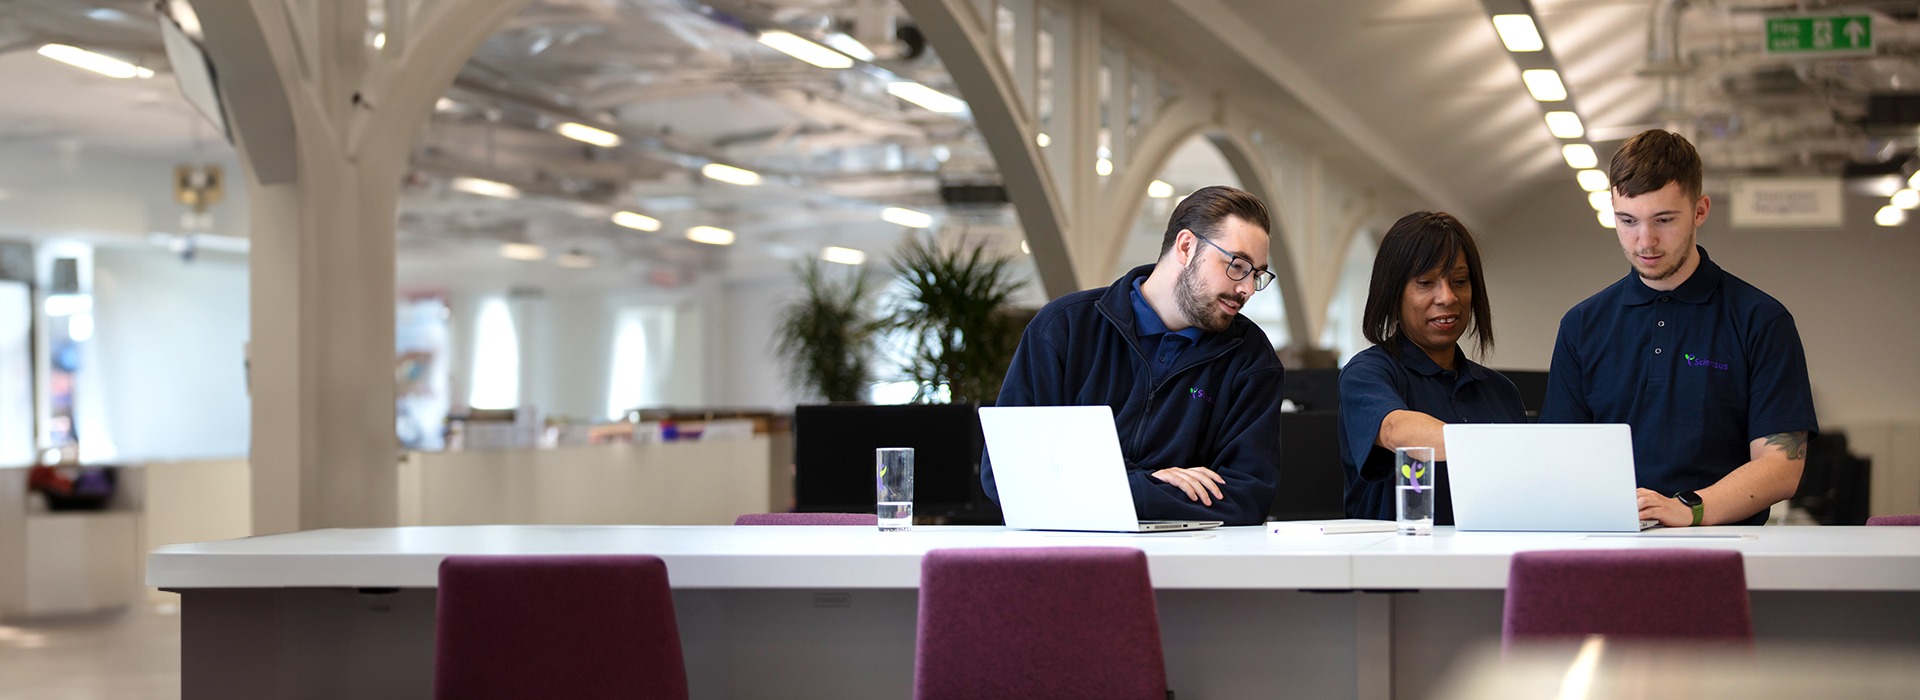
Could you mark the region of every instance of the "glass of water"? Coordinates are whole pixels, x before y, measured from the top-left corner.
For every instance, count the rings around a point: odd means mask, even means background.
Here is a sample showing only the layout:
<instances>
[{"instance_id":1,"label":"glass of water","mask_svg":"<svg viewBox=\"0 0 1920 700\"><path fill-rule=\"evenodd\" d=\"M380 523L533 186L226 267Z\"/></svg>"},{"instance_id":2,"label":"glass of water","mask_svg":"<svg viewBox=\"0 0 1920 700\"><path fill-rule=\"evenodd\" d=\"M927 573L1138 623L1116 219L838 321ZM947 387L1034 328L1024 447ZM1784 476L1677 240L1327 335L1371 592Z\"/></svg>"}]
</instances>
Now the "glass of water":
<instances>
[{"instance_id":1,"label":"glass of water","mask_svg":"<svg viewBox=\"0 0 1920 700\"><path fill-rule=\"evenodd\" d=\"M1394 481L1396 486L1396 517L1399 535L1431 535L1435 502L1434 483L1434 447L1402 447L1395 449Z\"/></svg>"},{"instance_id":2,"label":"glass of water","mask_svg":"<svg viewBox=\"0 0 1920 700\"><path fill-rule=\"evenodd\" d=\"M914 448L877 448L876 453L876 483L878 526L881 531L910 531L912 521L914 458Z\"/></svg>"}]
</instances>

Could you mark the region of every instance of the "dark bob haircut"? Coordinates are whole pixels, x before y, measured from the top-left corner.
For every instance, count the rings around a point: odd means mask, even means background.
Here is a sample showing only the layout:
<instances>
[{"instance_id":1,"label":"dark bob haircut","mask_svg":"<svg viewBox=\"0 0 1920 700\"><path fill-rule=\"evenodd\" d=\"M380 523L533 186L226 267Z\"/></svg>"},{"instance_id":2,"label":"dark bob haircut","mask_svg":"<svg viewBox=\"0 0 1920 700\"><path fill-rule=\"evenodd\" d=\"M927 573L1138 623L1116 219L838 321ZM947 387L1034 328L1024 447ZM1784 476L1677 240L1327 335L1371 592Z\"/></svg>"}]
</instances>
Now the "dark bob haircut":
<instances>
[{"instance_id":1,"label":"dark bob haircut","mask_svg":"<svg viewBox=\"0 0 1920 700\"><path fill-rule=\"evenodd\" d=\"M1237 188L1216 185L1197 190L1180 201L1170 217L1159 256L1164 257L1173 246L1180 230L1190 230L1199 238L1213 239L1220 223L1230 216L1236 216L1266 232L1272 232L1267 206L1258 197Z\"/></svg>"},{"instance_id":2,"label":"dark bob haircut","mask_svg":"<svg viewBox=\"0 0 1920 700\"><path fill-rule=\"evenodd\" d=\"M1490 306L1477 247L1471 234L1454 216L1443 212L1417 211L1398 220L1383 237L1373 265L1368 298L1364 310L1362 331L1367 340L1395 352L1399 352L1401 307L1406 285L1417 276L1450 263L1463 254L1469 271L1471 291L1472 334L1476 341L1476 354L1483 355L1494 346Z\"/></svg>"}]
</instances>

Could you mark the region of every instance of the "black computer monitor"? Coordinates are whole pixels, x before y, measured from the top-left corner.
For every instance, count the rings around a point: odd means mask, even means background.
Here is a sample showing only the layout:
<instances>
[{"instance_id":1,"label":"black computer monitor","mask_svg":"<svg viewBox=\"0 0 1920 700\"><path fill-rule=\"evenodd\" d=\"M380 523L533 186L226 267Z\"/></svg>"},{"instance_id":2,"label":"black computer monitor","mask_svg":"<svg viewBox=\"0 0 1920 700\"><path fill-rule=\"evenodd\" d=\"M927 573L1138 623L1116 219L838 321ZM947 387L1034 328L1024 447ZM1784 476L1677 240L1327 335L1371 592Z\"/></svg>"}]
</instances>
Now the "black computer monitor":
<instances>
[{"instance_id":1,"label":"black computer monitor","mask_svg":"<svg viewBox=\"0 0 1920 700\"><path fill-rule=\"evenodd\" d=\"M1497 370L1512 381L1520 393L1525 411L1530 419L1536 420L1547 392L1548 372L1533 370Z\"/></svg>"},{"instance_id":2,"label":"black computer monitor","mask_svg":"<svg viewBox=\"0 0 1920 700\"><path fill-rule=\"evenodd\" d=\"M833 404L797 406L794 416L795 509L804 512L875 512L875 449L885 447L910 447L915 449L915 516L949 516L991 509L977 484L983 441L975 405L877 405Z\"/></svg>"},{"instance_id":3,"label":"black computer monitor","mask_svg":"<svg viewBox=\"0 0 1920 700\"><path fill-rule=\"evenodd\" d=\"M1310 411L1284 414L1280 418L1281 444L1278 485L1269 518L1280 520L1331 519L1344 517L1344 467L1341 463L1337 432L1338 413L1334 411Z\"/></svg>"},{"instance_id":4,"label":"black computer monitor","mask_svg":"<svg viewBox=\"0 0 1920 700\"><path fill-rule=\"evenodd\" d=\"M1283 398L1293 401L1299 411L1324 411L1337 412L1339 407L1339 369L1299 369L1287 368L1283 376Z\"/></svg>"}]
</instances>

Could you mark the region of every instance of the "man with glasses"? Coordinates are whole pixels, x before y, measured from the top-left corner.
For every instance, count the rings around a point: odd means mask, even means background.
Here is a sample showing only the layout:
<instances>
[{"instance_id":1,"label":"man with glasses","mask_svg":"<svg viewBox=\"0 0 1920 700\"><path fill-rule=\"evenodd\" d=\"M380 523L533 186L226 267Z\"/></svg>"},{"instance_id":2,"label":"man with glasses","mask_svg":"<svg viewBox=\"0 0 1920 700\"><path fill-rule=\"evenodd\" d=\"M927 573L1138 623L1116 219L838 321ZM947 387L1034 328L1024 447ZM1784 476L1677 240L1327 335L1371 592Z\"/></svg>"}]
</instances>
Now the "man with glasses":
<instances>
[{"instance_id":1,"label":"man with glasses","mask_svg":"<svg viewBox=\"0 0 1920 700\"><path fill-rule=\"evenodd\" d=\"M1231 187L1213 186L1193 192L1176 206L1167 226L1158 262L1133 269L1109 287L1068 294L1046 305L1028 326L997 399L997 406L1108 405L1114 412L1137 514L1140 519L1221 520L1232 526L1263 523L1276 489L1283 368L1263 331L1238 312L1255 292L1266 288L1275 276L1267 269L1270 220L1265 205L1253 195ZM983 459L982 482L987 495L998 500L991 464Z\"/></svg>"}]
</instances>

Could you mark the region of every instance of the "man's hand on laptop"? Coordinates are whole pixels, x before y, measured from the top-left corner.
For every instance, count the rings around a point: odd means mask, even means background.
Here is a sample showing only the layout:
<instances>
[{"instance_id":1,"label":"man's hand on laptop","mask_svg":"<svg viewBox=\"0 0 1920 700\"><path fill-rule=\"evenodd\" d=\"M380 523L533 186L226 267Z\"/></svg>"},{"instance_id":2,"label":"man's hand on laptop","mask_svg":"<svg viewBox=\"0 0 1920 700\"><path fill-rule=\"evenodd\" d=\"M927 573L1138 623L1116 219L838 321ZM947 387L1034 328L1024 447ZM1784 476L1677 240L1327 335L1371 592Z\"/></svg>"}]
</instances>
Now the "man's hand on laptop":
<instances>
[{"instance_id":1,"label":"man's hand on laptop","mask_svg":"<svg viewBox=\"0 0 1920 700\"><path fill-rule=\"evenodd\" d=\"M1224 498L1217 484L1225 484L1225 479L1207 467L1180 468L1176 467L1158 470L1152 473L1153 477L1177 487L1184 491L1190 500L1200 501L1205 505L1211 506L1214 500Z\"/></svg>"},{"instance_id":2,"label":"man's hand on laptop","mask_svg":"<svg viewBox=\"0 0 1920 700\"><path fill-rule=\"evenodd\" d=\"M1636 493L1636 500L1639 510L1639 518L1643 520L1656 520L1662 525L1668 527L1689 527L1692 523L1692 509L1675 498L1667 497L1649 489L1639 488Z\"/></svg>"}]
</instances>

